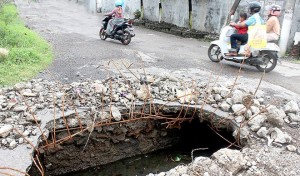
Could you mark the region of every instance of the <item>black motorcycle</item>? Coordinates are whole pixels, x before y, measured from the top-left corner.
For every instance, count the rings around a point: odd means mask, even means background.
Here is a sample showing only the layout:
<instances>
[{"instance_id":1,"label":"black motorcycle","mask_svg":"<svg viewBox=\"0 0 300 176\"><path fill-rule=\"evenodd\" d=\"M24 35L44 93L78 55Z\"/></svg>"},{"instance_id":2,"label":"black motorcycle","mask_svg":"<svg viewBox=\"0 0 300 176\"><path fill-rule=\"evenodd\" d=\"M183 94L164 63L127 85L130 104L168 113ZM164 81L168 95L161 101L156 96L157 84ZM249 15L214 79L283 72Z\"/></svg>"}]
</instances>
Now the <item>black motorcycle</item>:
<instances>
[{"instance_id":1,"label":"black motorcycle","mask_svg":"<svg viewBox=\"0 0 300 176\"><path fill-rule=\"evenodd\" d=\"M106 16L102 21L102 27L100 28L99 35L102 40L106 40L108 37L112 39L118 40L122 42L122 44L127 45L131 42L131 38L135 36L132 26L132 21L130 20L124 19L124 21L118 24L114 25L114 27L109 36L106 32L105 32L107 28L109 20L110 20L114 17L110 16Z\"/></svg>"}]
</instances>

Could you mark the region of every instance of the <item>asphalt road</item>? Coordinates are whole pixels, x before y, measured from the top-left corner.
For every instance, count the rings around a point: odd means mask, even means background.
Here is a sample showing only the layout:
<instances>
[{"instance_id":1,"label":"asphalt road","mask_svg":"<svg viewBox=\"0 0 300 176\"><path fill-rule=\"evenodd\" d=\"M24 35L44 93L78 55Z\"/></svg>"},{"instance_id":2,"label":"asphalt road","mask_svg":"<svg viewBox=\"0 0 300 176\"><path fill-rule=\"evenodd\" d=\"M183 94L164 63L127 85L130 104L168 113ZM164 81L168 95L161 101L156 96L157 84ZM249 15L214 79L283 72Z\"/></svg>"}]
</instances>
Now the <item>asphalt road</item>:
<instances>
[{"instance_id":1,"label":"asphalt road","mask_svg":"<svg viewBox=\"0 0 300 176\"><path fill-rule=\"evenodd\" d=\"M128 46L124 46L118 41L114 41L109 39L105 41L100 40L98 34L102 18L102 14L93 14L88 12L84 6L76 4L74 1L64 0L41 0L37 2L28 3L28 0L16 0L21 16L29 27L38 32L53 45L55 56L55 60L49 68L37 77L47 79L60 81L64 83L83 80L87 78L96 79L103 79L109 74L111 70L115 70L123 65L131 65L131 68L150 68L159 71L164 70L173 73L179 70L188 73L197 72L197 74L208 73L213 73L223 75L221 76L235 77L238 73L240 65L230 62L225 61L220 63L214 63L209 60L207 53L209 43L193 39L179 37L138 27L135 27L136 36ZM277 85L290 90L300 95L300 65L294 64L287 62L282 62L272 72L268 73L264 76L264 81ZM263 75L255 67L243 66L240 76L244 78L256 78L260 79Z\"/></svg>"}]
</instances>

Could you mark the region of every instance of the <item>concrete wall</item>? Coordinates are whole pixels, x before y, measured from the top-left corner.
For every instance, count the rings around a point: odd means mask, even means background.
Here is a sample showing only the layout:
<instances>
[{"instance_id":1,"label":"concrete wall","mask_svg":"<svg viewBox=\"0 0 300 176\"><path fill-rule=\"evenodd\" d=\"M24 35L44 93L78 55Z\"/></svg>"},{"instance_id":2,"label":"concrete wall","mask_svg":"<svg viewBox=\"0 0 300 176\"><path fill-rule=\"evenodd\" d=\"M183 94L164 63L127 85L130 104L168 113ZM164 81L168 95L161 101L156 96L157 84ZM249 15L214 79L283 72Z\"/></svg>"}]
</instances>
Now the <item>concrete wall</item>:
<instances>
[{"instance_id":1,"label":"concrete wall","mask_svg":"<svg viewBox=\"0 0 300 176\"><path fill-rule=\"evenodd\" d=\"M293 44L294 37L296 32L300 32L300 0L296 0L294 11L293 19L292 20L292 24L294 25L292 25L289 39L288 46L292 46Z\"/></svg>"},{"instance_id":2,"label":"concrete wall","mask_svg":"<svg viewBox=\"0 0 300 176\"><path fill-rule=\"evenodd\" d=\"M176 25L180 27L184 27L189 28L191 23L191 28L201 31L208 32L219 33L234 2L234 0L191 0L192 8L191 19L189 15L189 0L143 0L143 9L141 9L141 0L125 0L125 16L133 16L132 14L138 9L144 11L144 18L153 21L162 21ZM265 6L276 3L275 4L282 5L283 9L280 19L283 31L291 31L289 32L285 32L288 36L283 35L280 43L284 43L282 45L286 45L291 46L296 32L300 32L300 0L258 0L263 6L263 10ZM112 10L114 6L114 0L97 0L101 2L103 12L107 12ZM240 12L248 12L248 5L247 0L242 0L235 15L235 20L237 20ZM292 12L293 13L291 26L286 26L286 15ZM268 18L264 13L264 9L261 14L266 19ZM159 8L159 2L162 6L161 14ZM290 8L290 4L293 4L292 9Z\"/></svg>"},{"instance_id":3,"label":"concrete wall","mask_svg":"<svg viewBox=\"0 0 300 176\"><path fill-rule=\"evenodd\" d=\"M132 18L135 16L133 15L136 10L140 10L141 8L140 0L126 0L124 1L125 3L124 15L126 18L130 18L128 17Z\"/></svg>"},{"instance_id":4,"label":"concrete wall","mask_svg":"<svg viewBox=\"0 0 300 176\"><path fill-rule=\"evenodd\" d=\"M178 1L172 0L163 0L161 1L162 5L162 21L169 23L174 24L180 27L189 27L189 7L188 0L176 0Z\"/></svg>"},{"instance_id":5,"label":"concrete wall","mask_svg":"<svg viewBox=\"0 0 300 176\"><path fill-rule=\"evenodd\" d=\"M86 5L89 11L93 13L96 13L96 8L97 0L88 0L90 1L86 1Z\"/></svg>"},{"instance_id":6,"label":"concrete wall","mask_svg":"<svg viewBox=\"0 0 300 176\"><path fill-rule=\"evenodd\" d=\"M124 9L124 16L127 18L132 18L135 16L133 15L136 10L140 10L141 9L140 0L125 0L124 3L125 7L123 7ZM115 0L97 0L97 2L99 5L99 6L101 5L102 12L106 13L112 11L114 9L115 5ZM90 1L92 0L88 0Z\"/></svg>"},{"instance_id":7,"label":"concrete wall","mask_svg":"<svg viewBox=\"0 0 300 176\"><path fill-rule=\"evenodd\" d=\"M219 30L224 22L229 9L231 8L231 2L232 0L225 1L219 0L213 0L209 1L205 0L192 0L192 28L197 30L211 32L219 32Z\"/></svg>"},{"instance_id":8,"label":"concrete wall","mask_svg":"<svg viewBox=\"0 0 300 176\"><path fill-rule=\"evenodd\" d=\"M99 4L100 2L102 6L101 9L102 7L102 12L106 13L112 11L114 7L115 1L113 0L100 0Z\"/></svg>"},{"instance_id":9,"label":"concrete wall","mask_svg":"<svg viewBox=\"0 0 300 176\"><path fill-rule=\"evenodd\" d=\"M192 4L192 15L191 20L192 24L192 28L197 30L209 32L219 32L223 25L229 12L234 0L226 0L228 1L220 0L191 0ZM174 24L180 27L189 27L189 0L143 0L144 18L148 19L152 21L159 21L160 19L165 22ZM125 0L125 7L124 11L126 16L133 16L133 13L137 10L141 10L141 0ZM98 3L101 4L103 12L108 12L112 10L114 6L114 0L98 0ZM259 0L263 6L275 3L280 5L284 7L286 0ZM247 5L247 0L242 0L237 10L235 20L238 20L238 15L241 11L248 12ZM160 1L162 6L162 12L161 17L159 11L159 5ZM284 19L281 17L281 21Z\"/></svg>"},{"instance_id":10,"label":"concrete wall","mask_svg":"<svg viewBox=\"0 0 300 176\"><path fill-rule=\"evenodd\" d=\"M152 21L159 21L160 18L159 13L159 6L160 0L145 0L143 1L144 9L144 18L148 19Z\"/></svg>"}]
</instances>

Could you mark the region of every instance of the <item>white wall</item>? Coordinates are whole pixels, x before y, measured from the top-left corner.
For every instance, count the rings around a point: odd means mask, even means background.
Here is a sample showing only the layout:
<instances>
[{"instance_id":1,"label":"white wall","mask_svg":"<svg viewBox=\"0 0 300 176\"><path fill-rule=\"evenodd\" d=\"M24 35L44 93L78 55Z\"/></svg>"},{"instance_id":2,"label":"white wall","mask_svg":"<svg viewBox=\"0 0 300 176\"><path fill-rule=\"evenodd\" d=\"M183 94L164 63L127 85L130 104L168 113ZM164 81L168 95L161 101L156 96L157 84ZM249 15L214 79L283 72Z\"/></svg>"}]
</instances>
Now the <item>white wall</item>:
<instances>
[{"instance_id":1,"label":"white wall","mask_svg":"<svg viewBox=\"0 0 300 176\"><path fill-rule=\"evenodd\" d=\"M133 13L137 10L140 10L140 0L124 0L124 3L125 7L123 7L124 11L124 16L127 18L132 18L134 17ZM109 12L113 10L115 6L115 0L98 0L98 4L101 4L102 12L105 13Z\"/></svg>"},{"instance_id":2,"label":"white wall","mask_svg":"<svg viewBox=\"0 0 300 176\"><path fill-rule=\"evenodd\" d=\"M125 7L124 8L124 16L128 18L130 18L128 17L132 18L135 16L133 15L136 10L140 10L141 9L140 6L140 0L124 0Z\"/></svg>"},{"instance_id":3,"label":"white wall","mask_svg":"<svg viewBox=\"0 0 300 176\"><path fill-rule=\"evenodd\" d=\"M192 29L200 30L201 31L219 33L219 32L224 24L227 16L230 10L234 0L192 0ZM189 0L143 0L144 6L144 18L148 19L152 21L163 21L169 23L174 24L180 27L189 27ZM283 6L282 17L281 15L280 20L284 33L282 33L282 37L286 41L281 41L282 49L287 45L292 44L292 40L296 32L300 32L299 30L300 22L300 0L257 0L262 3L263 7L261 14L263 17L264 11L264 7L274 3ZM132 17L134 12L138 9L140 10L141 7L140 0L125 0L125 16ZM103 12L111 11L114 7L114 0L97 0L101 3ZM247 0L241 0L240 4L235 15L235 19L237 19L240 12L248 12L248 5ZM288 22L292 21L292 27L286 28L287 19L286 15L293 11L294 14ZM292 4L293 9L287 9L287 12L285 9L287 4ZM162 5L162 13L160 17L159 6L160 1ZM296 2L294 4L290 2ZM265 15L265 19L267 18Z\"/></svg>"},{"instance_id":4,"label":"white wall","mask_svg":"<svg viewBox=\"0 0 300 176\"><path fill-rule=\"evenodd\" d=\"M189 11L188 0L163 0L162 3L162 21L169 23L174 24L180 27L189 27Z\"/></svg>"},{"instance_id":5,"label":"white wall","mask_svg":"<svg viewBox=\"0 0 300 176\"><path fill-rule=\"evenodd\" d=\"M159 21L159 4L160 0L145 0L143 1L144 9L144 18L148 19L152 21Z\"/></svg>"}]
</instances>

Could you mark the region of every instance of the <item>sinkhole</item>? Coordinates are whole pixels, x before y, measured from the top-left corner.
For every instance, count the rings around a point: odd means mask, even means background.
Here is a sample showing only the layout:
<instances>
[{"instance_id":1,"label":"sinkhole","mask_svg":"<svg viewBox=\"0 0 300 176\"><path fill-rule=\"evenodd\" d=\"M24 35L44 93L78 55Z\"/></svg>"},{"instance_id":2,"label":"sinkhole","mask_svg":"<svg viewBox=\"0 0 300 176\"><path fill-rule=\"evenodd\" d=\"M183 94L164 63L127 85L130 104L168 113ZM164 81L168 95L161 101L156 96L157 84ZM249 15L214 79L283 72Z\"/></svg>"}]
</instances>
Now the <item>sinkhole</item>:
<instances>
[{"instance_id":1,"label":"sinkhole","mask_svg":"<svg viewBox=\"0 0 300 176\"><path fill-rule=\"evenodd\" d=\"M150 173L156 173L165 172L181 164L187 164L192 162L192 157L203 156L210 156L219 149L231 146L228 141L233 143L235 139L232 135L232 130L224 127L216 130L209 121L202 120L198 117L191 117L186 116L186 120L171 124L161 119L148 119L129 121L126 123L117 123L106 126L96 127L91 131L86 131L78 134L78 129L57 129L55 136L53 132L49 134L48 142L53 142L54 135L57 141L64 139L71 134L77 134L65 141L54 146L50 144L46 149L41 146L45 146L45 142L40 144L40 152L39 157L46 175L73 176L97 176L114 175L119 176L146 175ZM29 172L30 175L39 175L39 171L34 165ZM167 113L168 119L175 118L179 118L177 113Z\"/></svg>"}]
</instances>

